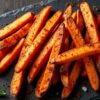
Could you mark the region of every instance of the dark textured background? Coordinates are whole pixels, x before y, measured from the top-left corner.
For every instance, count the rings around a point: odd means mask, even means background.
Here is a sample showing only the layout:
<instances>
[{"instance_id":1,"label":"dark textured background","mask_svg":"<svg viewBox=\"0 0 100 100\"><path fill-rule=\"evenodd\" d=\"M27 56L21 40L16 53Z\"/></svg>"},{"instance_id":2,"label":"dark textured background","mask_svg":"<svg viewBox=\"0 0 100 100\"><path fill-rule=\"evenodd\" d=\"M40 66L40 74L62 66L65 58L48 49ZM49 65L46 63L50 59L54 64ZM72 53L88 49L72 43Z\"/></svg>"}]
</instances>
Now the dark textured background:
<instances>
[{"instance_id":1,"label":"dark textured background","mask_svg":"<svg viewBox=\"0 0 100 100\"><path fill-rule=\"evenodd\" d=\"M8 11L15 9L20 8L23 6L24 6L35 3L35 2L42 1L40 0L0 0L0 14L1 14Z\"/></svg>"}]
</instances>

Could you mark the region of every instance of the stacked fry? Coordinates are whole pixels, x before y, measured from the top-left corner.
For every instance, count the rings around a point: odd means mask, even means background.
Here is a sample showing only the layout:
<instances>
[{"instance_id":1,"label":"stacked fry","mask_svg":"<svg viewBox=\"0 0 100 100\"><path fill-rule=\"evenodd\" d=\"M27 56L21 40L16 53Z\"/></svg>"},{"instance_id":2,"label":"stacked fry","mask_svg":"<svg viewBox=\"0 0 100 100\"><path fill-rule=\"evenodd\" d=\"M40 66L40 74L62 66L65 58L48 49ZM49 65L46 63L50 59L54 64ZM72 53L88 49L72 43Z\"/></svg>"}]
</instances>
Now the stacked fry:
<instances>
[{"instance_id":1,"label":"stacked fry","mask_svg":"<svg viewBox=\"0 0 100 100\"><path fill-rule=\"evenodd\" d=\"M73 12L71 4L66 8L64 12L63 12L59 10L57 11L50 17L49 18L52 6L48 6L44 8L36 15L32 12L28 12L17 19L2 29L0 29L0 74L1 74L9 68L14 61L14 60L18 58L18 60L14 67L14 72L12 80L10 86L10 91L11 95L16 96L17 96L23 83L25 73L27 69L29 70L27 78L28 84L32 83L38 74L41 73L40 77L37 83L35 91L35 96L40 97L44 96L49 89L52 84L57 85L59 81L61 81L63 86L61 97L65 98L69 97L73 90L76 84L79 77L88 77L90 84L94 91L98 91L99 89L99 77L98 73L100 70L100 51L99 32L98 28L100 27L100 16L94 16L87 2L82 2L79 9ZM71 66L73 70L69 71L69 69ZM71 64L74 60L74 64L72 66Z\"/></svg>"}]
</instances>

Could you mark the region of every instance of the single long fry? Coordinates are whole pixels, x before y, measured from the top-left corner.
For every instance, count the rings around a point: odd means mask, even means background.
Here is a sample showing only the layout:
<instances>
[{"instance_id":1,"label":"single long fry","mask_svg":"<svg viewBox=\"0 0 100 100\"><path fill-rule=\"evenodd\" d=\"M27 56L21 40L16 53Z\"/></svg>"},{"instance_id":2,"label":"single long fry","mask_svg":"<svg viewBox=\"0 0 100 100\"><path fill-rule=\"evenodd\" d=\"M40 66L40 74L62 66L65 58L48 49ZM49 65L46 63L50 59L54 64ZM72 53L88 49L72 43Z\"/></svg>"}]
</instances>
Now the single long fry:
<instances>
[{"instance_id":1,"label":"single long fry","mask_svg":"<svg viewBox=\"0 0 100 100\"><path fill-rule=\"evenodd\" d=\"M28 77L28 83L31 83L34 79L38 73L44 65L49 58L49 56L55 41L57 36L58 35L54 33L53 35L44 47L41 51L41 52L34 62L29 72Z\"/></svg>"},{"instance_id":2,"label":"single long fry","mask_svg":"<svg viewBox=\"0 0 100 100\"><path fill-rule=\"evenodd\" d=\"M24 76L24 71L23 71L19 73L14 72L14 73L10 86L10 94L13 96L17 96L19 92L23 82Z\"/></svg>"},{"instance_id":3,"label":"single long fry","mask_svg":"<svg viewBox=\"0 0 100 100\"><path fill-rule=\"evenodd\" d=\"M69 82L68 86L63 88L62 95L61 94L62 99L67 98L72 92L74 87L75 87L77 80L79 77L81 70L82 65L80 61L77 61L73 67L73 68L69 77Z\"/></svg>"},{"instance_id":4,"label":"single long fry","mask_svg":"<svg viewBox=\"0 0 100 100\"><path fill-rule=\"evenodd\" d=\"M48 61L47 65L43 73L42 74L42 79L40 76L39 84L38 82L35 90L35 95L38 97L40 97L44 95L50 86L52 82L53 76L54 76L55 64L51 64L49 61L60 53L60 50L62 45L64 33L65 31L64 24L61 24L56 32L56 34L58 34L56 41L52 49L49 60Z\"/></svg>"},{"instance_id":5,"label":"single long fry","mask_svg":"<svg viewBox=\"0 0 100 100\"><path fill-rule=\"evenodd\" d=\"M98 33L99 35L98 28L98 24L97 26L96 21L89 6L87 2L82 2L80 5L81 12L82 12L85 23L89 36L90 41L89 39L90 43L100 42L99 41ZM99 63L100 62L96 61L95 62L97 66L97 69L100 70L100 66L99 65L98 67ZM97 56L100 56L100 55L96 55L97 60L99 57Z\"/></svg>"},{"instance_id":6,"label":"single long fry","mask_svg":"<svg viewBox=\"0 0 100 100\"><path fill-rule=\"evenodd\" d=\"M88 78L93 89L96 91L99 89L99 77L97 72L95 68L95 66L93 60L89 57L85 57L83 60L83 61L85 65L85 69L87 73L88 77ZM77 48L78 47L82 46L86 43L85 42L82 36L80 31L72 18L68 18L67 20L67 24L69 32Z\"/></svg>"},{"instance_id":7,"label":"single long fry","mask_svg":"<svg viewBox=\"0 0 100 100\"><path fill-rule=\"evenodd\" d=\"M14 21L8 25L6 26L2 29L0 29L0 40L1 40L15 32L19 29L24 25L30 21L33 20L34 16L34 13L30 12L29 12L25 14Z\"/></svg>"},{"instance_id":8,"label":"single long fry","mask_svg":"<svg viewBox=\"0 0 100 100\"><path fill-rule=\"evenodd\" d=\"M14 45L18 42L20 41L20 39L27 35L27 33L32 24L32 22L29 22L29 23L25 25L19 30L17 32L6 38L1 41L0 42L0 49L2 49L13 46Z\"/></svg>"},{"instance_id":9,"label":"single long fry","mask_svg":"<svg viewBox=\"0 0 100 100\"><path fill-rule=\"evenodd\" d=\"M24 46L25 44L25 48L23 49L27 48L26 49L29 47L26 48L26 46L29 46L31 45L35 38L41 30L46 22L49 16L51 10L51 6L48 6L43 9L41 11L36 17L36 18L33 24L28 33L29 33L26 38L25 42ZM26 51L27 51L28 50L26 50Z\"/></svg>"},{"instance_id":10,"label":"single long fry","mask_svg":"<svg viewBox=\"0 0 100 100\"><path fill-rule=\"evenodd\" d=\"M80 4L80 8L84 19L87 30L90 38L90 42L93 43L98 42L99 41L98 36L98 32L97 27L95 23L94 17L90 8L87 2L83 2Z\"/></svg>"},{"instance_id":11,"label":"single long fry","mask_svg":"<svg viewBox=\"0 0 100 100\"><path fill-rule=\"evenodd\" d=\"M15 68L16 72L19 72L27 68L27 67L31 60L32 59L36 56L35 55L39 50L39 49L41 46L45 41L48 36L53 29L55 27L62 15L62 12L60 11L58 11L49 19L44 27L35 39L32 44L26 52L27 53L22 54L24 53L21 53L18 61Z\"/></svg>"},{"instance_id":12,"label":"single long fry","mask_svg":"<svg viewBox=\"0 0 100 100\"><path fill-rule=\"evenodd\" d=\"M63 17L64 17L64 21L63 21L65 25L66 31L66 33L64 37L65 37L65 40L63 49L66 50L68 49L69 43L69 35L67 29L67 25L65 19L66 21L66 18L72 15L72 5L69 5L64 12Z\"/></svg>"},{"instance_id":13,"label":"single long fry","mask_svg":"<svg viewBox=\"0 0 100 100\"><path fill-rule=\"evenodd\" d=\"M85 42L81 34L80 30L79 30L77 25L76 25L74 21L71 17L67 19L67 26L70 34L77 48L78 47L82 46L86 43ZM72 33L73 32L75 33Z\"/></svg>"},{"instance_id":14,"label":"single long fry","mask_svg":"<svg viewBox=\"0 0 100 100\"><path fill-rule=\"evenodd\" d=\"M9 68L12 63L18 56L20 52L24 42L24 38L23 40L22 38L15 48L8 53L0 62L0 74L4 72L4 71L8 69L8 66Z\"/></svg>"},{"instance_id":15,"label":"single long fry","mask_svg":"<svg viewBox=\"0 0 100 100\"><path fill-rule=\"evenodd\" d=\"M81 47L72 49L65 52L59 55L53 59L52 58L51 63L62 64L69 62L73 62L72 61L80 59L90 55L93 55L97 53L100 53L99 49L100 51L100 43L98 42L99 43L89 44L85 45Z\"/></svg>"}]
</instances>

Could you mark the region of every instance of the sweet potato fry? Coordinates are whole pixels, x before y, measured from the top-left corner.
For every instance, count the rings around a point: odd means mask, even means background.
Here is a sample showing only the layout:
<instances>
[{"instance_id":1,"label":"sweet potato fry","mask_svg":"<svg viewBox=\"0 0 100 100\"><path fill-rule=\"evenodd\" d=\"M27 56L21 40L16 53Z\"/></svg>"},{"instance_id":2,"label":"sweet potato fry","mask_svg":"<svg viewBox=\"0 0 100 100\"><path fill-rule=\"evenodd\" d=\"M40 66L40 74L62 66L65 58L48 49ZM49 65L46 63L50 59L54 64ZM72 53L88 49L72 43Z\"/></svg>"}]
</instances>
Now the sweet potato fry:
<instances>
[{"instance_id":1,"label":"sweet potato fry","mask_svg":"<svg viewBox=\"0 0 100 100\"><path fill-rule=\"evenodd\" d=\"M39 55L34 62L29 72L28 77L28 83L31 83L34 79L38 73L44 65L49 58L50 53L55 42L57 35L55 32L52 37L50 39L46 44L42 50L41 51ZM53 30L53 32L54 32L54 31Z\"/></svg>"},{"instance_id":2,"label":"sweet potato fry","mask_svg":"<svg viewBox=\"0 0 100 100\"><path fill-rule=\"evenodd\" d=\"M72 11L72 5L69 5L65 10L63 16L64 21L63 19L63 21L65 25L66 31L66 33L68 33L67 29L67 25L65 19L66 21L66 17L67 19L70 15L71 17Z\"/></svg>"},{"instance_id":3,"label":"sweet potato fry","mask_svg":"<svg viewBox=\"0 0 100 100\"><path fill-rule=\"evenodd\" d=\"M27 67L31 60L32 59L36 56L35 55L39 50L39 49L41 46L45 41L48 36L51 32L58 22L62 15L62 12L61 11L57 11L47 22L44 27L35 39L32 44L28 49L26 52L27 53L23 53L21 52L20 56L15 68L16 72L19 72L27 68Z\"/></svg>"},{"instance_id":4,"label":"sweet potato fry","mask_svg":"<svg viewBox=\"0 0 100 100\"><path fill-rule=\"evenodd\" d=\"M80 8L84 19L87 30L90 38L90 42L93 43L98 42L99 41L98 37L98 33L97 26L95 23L94 17L90 8L87 2L83 2L80 4Z\"/></svg>"},{"instance_id":5,"label":"sweet potato fry","mask_svg":"<svg viewBox=\"0 0 100 100\"><path fill-rule=\"evenodd\" d=\"M12 63L18 56L21 50L22 46L24 42L24 38L23 40L22 38L15 48L8 53L0 62L0 74L4 72L4 71L8 69L8 68Z\"/></svg>"},{"instance_id":6,"label":"sweet potato fry","mask_svg":"<svg viewBox=\"0 0 100 100\"><path fill-rule=\"evenodd\" d=\"M95 68L95 66L93 60L89 57L85 57L83 60L83 61L85 65L85 69L87 73L88 78L93 89L96 91L99 89L99 77L97 72ZM83 46L85 43L85 41L82 36L80 31L72 18L68 18L67 21L67 26L70 34L77 48L78 47Z\"/></svg>"},{"instance_id":7,"label":"sweet potato fry","mask_svg":"<svg viewBox=\"0 0 100 100\"><path fill-rule=\"evenodd\" d=\"M12 34L22 27L24 25L30 21L34 18L34 13L30 12L29 12L25 14L20 17L8 25L6 26L2 29L0 29L0 40L1 40L8 36Z\"/></svg>"},{"instance_id":8,"label":"sweet potato fry","mask_svg":"<svg viewBox=\"0 0 100 100\"><path fill-rule=\"evenodd\" d=\"M75 24L74 20L70 17L71 18L67 18L67 26L70 34L74 42L74 43L76 46L77 47L83 46L85 43L84 39L83 38L79 29L78 30L78 25ZM73 32L73 33L72 34L72 32Z\"/></svg>"},{"instance_id":9,"label":"sweet potato fry","mask_svg":"<svg viewBox=\"0 0 100 100\"><path fill-rule=\"evenodd\" d=\"M69 35L67 29L66 21L65 21L67 17L71 16L72 12L72 5L69 5L64 12L63 17L64 17L64 21L63 21L65 25L66 31L66 33L64 37L65 37L64 41L64 45L63 49L66 50L68 49L69 43Z\"/></svg>"},{"instance_id":10,"label":"sweet potato fry","mask_svg":"<svg viewBox=\"0 0 100 100\"><path fill-rule=\"evenodd\" d=\"M89 36L90 41L89 39L90 43L100 42L99 41L98 33L99 35L98 28L96 22L96 21L89 6L87 2L84 2L80 4L80 8L83 15L83 16L85 23ZM100 70L100 66L99 65L98 67L99 63L100 62L96 61L95 62L97 66L97 69ZM100 55L96 55L97 59L100 58L97 56L100 56Z\"/></svg>"},{"instance_id":11,"label":"sweet potato fry","mask_svg":"<svg viewBox=\"0 0 100 100\"><path fill-rule=\"evenodd\" d=\"M0 49L2 49L13 46L14 45L20 41L20 39L27 35L28 31L32 24L32 22L30 22L24 26L15 33L10 36L6 38L1 41L0 42Z\"/></svg>"},{"instance_id":12,"label":"sweet potato fry","mask_svg":"<svg viewBox=\"0 0 100 100\"><path fill-rule=\"evenodd\" d=\"M49 61L60 53L60 50L62 45L64 33L65 31L64 24L61 24L56 32L57 35L58 33L57 39L56 37L56 41L52 49L49 60L48 61L47 65L43 73L42 74L42 78L40 77L41 82L40 80L39 83L38 82L35 90L35 95L38 97L42 97L46 92L50 86L54 75L55 65L56 64L51 64Z\"/></svg>"},{"instance_id":13,"label":"sweet potato fry","mask_svg":"<svg viewBox=\"0 0 100 100\"><path fill-rule=\"evenodd\" d=\"M72 12L72 5L69 5L65 10L63 16L64 19L67 19L65 18L71 16Z\"/></svg>"},{"instance_id":14,"label":"sweet potato fry","mask_svg":"<svg viewBox=\"0 0 100 100\"><path fill-rule=\"evenodd\" d=\"M42 11L36 16L36 19L33 24L32 27L30 29L29 32L28 32L29 34L27 36L25 41L25 44L24 43L25 47L27 49L26 46L30 46L34 40L35 38L41 30L46 22L49 16L51 10L51 6L47 6L47 7L45 7L44 9L42 9ZM27 51L27 50L26 51Z\"/></svg>"},{"instance_id":15,"label":"sweet potato fry","mask_svg":"<svg viewBox=\"0 0 100 100\"><path fill-rule=\"evenodd\" d=\"M68 86L63 88L62 95L61 94L62 99L66 98L72 93L73 89L75 86L78 78L81 71L81 69L82 65L80 61L77 61L73 67L73 68L69 77L69 82Z\"/></svg>"},{"instance_id":16,"label":"sweet potato fry","mask_svg":"<svg viewBox=\"0 0 100 100\"><path fill-rule=\"evenodd\" d=\"M24 76L24 71L23 71L19 73L14 72L13 78L12 78L10 86L10 94L13 96L17 96L19 92L23 82Z\"/></svg>"},{"instance_id":17,"label":"sweet potato fry","mask_svg":"<svg viewBox=\"0 0 100 100\"><path fill-rule=\"evenodd\" d=\"M50 61L52 63L58 64L62 64L74 61L75 60L77 60L85 57L91 55L95 55L96 53L100 53L99 49L100 51L100 43L98 42L99 43L89 44L85 45L81 47L72 49L67 51L63 53L62 53Z\"/></svg>"},{"instance_id":18,"label":"sweet potato fry","mask_svg":"<svg viewBox=\"0 0 100 100\"><path fill-rule=\"evenodd\" d=\"M65 63L67 64L63 64L60 69L61 79L62 84L66 87L67 85L68 87L69 81L69 69L70 63Z\"/></svg>"}]
</instances>

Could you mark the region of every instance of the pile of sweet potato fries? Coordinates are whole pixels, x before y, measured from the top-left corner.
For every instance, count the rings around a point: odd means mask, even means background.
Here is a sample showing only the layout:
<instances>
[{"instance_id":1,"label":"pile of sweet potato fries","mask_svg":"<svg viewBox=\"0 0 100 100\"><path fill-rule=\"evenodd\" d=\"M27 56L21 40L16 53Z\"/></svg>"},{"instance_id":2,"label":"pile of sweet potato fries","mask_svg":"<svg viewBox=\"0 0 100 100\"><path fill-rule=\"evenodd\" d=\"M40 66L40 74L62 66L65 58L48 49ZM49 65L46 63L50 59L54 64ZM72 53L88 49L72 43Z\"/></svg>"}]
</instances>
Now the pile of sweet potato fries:
<instances>
[{"instance_id":1,"label":"pile of sweet potato fries","mask_svg":"<svg viewBox=\"0 0 100 100\"><path fill-rule=\"evenodd\" d=\"M68 5L64 12L63 12L59 10L57 11L50 17L51 8L53 7L49 6L48 6L44 8L36 15L32 12L28 12L0 30L0 74L1 74L9 68L16 58L18 60L14 67L14 73L10 86L10 91L11 95L16 96L17 96L23 83L25 73L27 69L29 70L27 78L28 83L34 82L34 80L39 73L41 72L41 74L36 86L35 93L36 97L40 97L44 96L52 84L57 85L59 81L61 81L63 86L61 97L63 98L67 98L72 92L76 84L79 77L88 77L89 82L94 91L98 91L99 89L99 77L98 72L100 72L100 38L99 30L100 24L100 16L98 15L94 15L87 2L86 1L80 3L79 9L73 12L72 7L72 5ZM69 71L69 69L71 66L73 70ZM73 63L73 66L70 64Z\"/></svg>"}]
</instances>

